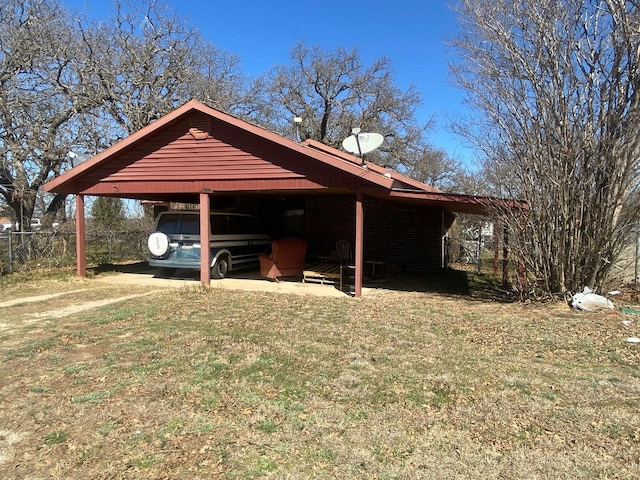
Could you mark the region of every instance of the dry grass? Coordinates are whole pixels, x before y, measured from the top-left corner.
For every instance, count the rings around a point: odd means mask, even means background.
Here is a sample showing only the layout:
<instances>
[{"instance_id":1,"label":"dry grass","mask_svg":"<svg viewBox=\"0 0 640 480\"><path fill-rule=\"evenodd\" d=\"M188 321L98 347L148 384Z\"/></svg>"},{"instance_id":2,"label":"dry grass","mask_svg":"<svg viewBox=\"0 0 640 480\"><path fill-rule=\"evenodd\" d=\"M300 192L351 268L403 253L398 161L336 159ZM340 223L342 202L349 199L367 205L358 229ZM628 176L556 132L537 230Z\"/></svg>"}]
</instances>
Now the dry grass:
<instances>
[{"instance_id":1,"label":"dry grass","mask_svg":"<svg viewBox=\"0 0 640 480\"><path fill-rule=\"evenodd\" d=\"M563 305L521 305L434 294L394 293L356 300L278 295L197 289L161 291L61 317L34 314L92 301L150 292L146 288L117 287L65 277L1 285L0 301L46 293L77 291L64 296L2 308L0 323L0 478L110 478L379 478L638 478L640 474L640 346L624 343L625 337L640 334L640 316L625 328L620 315L572 313Z\"/></svg>"}]
</instances>

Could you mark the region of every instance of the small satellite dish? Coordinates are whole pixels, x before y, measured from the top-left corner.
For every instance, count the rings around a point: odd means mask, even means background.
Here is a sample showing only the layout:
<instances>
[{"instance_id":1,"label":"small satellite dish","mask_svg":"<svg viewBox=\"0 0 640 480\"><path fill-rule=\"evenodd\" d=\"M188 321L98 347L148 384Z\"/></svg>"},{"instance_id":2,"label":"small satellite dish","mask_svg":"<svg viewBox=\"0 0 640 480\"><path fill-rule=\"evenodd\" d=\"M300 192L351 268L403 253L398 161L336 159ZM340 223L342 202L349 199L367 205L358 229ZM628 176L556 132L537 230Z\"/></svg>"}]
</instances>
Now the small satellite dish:
<instances>
[{"instance_id":1,"label":"small satellite dish","mask_svg":"<svg viewBox=\"0 0 640 480\"><path fill-rule=\"evenodd\" d=\"M351 135L344 139L342 143L343 148L348 152L356 155L361 156L374 150L381 146L384 140L383 135L376 133L356 133L358 134Z\"/></svg>"}]
</instances>

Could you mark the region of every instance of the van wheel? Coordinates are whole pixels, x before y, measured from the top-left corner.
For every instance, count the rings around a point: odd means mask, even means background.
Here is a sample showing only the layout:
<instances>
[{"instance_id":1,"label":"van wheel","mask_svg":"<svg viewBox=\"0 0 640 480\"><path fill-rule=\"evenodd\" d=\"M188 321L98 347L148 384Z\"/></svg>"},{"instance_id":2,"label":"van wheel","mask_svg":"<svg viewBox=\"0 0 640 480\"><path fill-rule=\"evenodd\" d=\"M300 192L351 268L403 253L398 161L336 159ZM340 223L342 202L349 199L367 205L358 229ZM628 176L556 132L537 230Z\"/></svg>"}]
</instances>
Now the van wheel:
<instances>
[{"instance_id":1,"label":"van wheel","mask_svg":"<svg viewBox=\"0 0 640 480\"><path fill-rule=\"evenodd\" d=\"M227 255L221 255L217 260L212 268L211 273L212 278L219 279L223 279L228 272L229 264Z\"/></svg>"}]
</instances>

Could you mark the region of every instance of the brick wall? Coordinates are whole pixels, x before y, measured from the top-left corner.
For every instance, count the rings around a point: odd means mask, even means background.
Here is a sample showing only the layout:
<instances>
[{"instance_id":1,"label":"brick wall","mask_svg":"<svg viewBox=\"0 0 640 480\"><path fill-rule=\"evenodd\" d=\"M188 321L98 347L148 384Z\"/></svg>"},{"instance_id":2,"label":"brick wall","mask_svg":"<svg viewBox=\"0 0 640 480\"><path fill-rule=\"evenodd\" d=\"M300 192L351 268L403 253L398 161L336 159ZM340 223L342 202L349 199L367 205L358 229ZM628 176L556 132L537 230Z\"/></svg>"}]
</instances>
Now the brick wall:
<instances>
[{"instance_id":1,"label":"brick wall","mask_svg":"<svg viewBox=\"0 0 640 480\"><path fill-rule=\"evenodd\" d=\"M365 243L364 248L365 260L374 260L383 261L390 265L395 265L407 271L436 271L441 269L441 262L443 223L446 232L453 220L453 215L438 209L430 209L418 206L387 202L366 195L363 202ZM304 210L304 236L308 242L308 251L310 255L328 255L333 251L338 240L345 239L355 246L355 195L344 195L311 195L278 197L260 196L237 197L236 202L237 210L254 214L272 229L267 232L274 238L278 238L283 233L278 231L278 219L285 208L300 208Z\"/></svg>"},{"instance_id":2,"label":"brick wall","mask_svg":"<svg viewBox=\"0 0 640 480\"><path fill-rule=\"evenodd\" d=\"M365 250L367 258L384 260L388 263L397 265L407 271L439 271L442 267L442 236L453 221L453 215L438 209L430 209L418 206L386 202L381 200L367 197L365 204Z\"/></svg>"},{"instance_id":3,"label":"brick wall","mask_svg":"<svg viewBox=\"0 0 640 480\"><path fill-rule=\"evenodd\" d=\"M325 255L335 249L336 242L341 239L346 239L354 247L355 237L355 195L322 195L318 196L307 196L305 204L305 232L308 243L308 252Z\"/></svg>"},{"instance_id":4,"label":"brick wall","mask_svg":"<svg viewBox=\"0 0 640 480\"><path fill-rule=\"evenodd\" d=\"M363 204L364 216L364 235L365 239L364 252L366 260L378 260L397 265L406 271L436 271L441 269L443 211L439 209L429 209L422 207L392 203L365 196ZM336 241L343 238L355 245L355 196L349 195L331 196L310 196L306 197L305 216L305 224L306 236L309 242L309 253L327 253L334 249ZM449 227L453 220L453 215L445 212L444 217L445 229Z\"/></svg>"}]
</instances>

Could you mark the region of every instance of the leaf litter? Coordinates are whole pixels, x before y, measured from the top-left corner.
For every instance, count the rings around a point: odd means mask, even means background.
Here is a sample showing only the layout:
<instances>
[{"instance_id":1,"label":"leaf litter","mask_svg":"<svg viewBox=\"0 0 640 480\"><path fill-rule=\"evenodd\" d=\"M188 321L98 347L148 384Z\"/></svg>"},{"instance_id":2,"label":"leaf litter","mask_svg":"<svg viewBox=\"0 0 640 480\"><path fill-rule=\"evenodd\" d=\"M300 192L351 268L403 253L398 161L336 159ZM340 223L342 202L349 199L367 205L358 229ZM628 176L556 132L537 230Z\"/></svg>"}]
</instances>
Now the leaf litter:
<instances>
[{"instance_id":1,"label":"leaf litter","mask_svg":"<svg viewBox=\"0 0 640 480\"><path fill-rule=\"evenodd\" d=\"M561 305L493 303L459 296L388 292L381 297L350 300L188 289L124 300L105 308L80 311L44 322L37 331L24 326L25 336L0 336L3 359L0 410L2 431L22 432L20 440L4 452L3 477L46 477L51 471L64 478L255 478L263 476L355 478L457 478L460 470L475 478L534 477L592 478L598 476L632 477L639 469L634 447L640 439L638 349L623 342L628 333L617 315L581 314ZM29 307L17 305L4 322L18 322ZM55 435L65 441L45 446L42 439ZM99 297L112 298L114 289L95 293Z\"/></svg>"}]
</instances>

